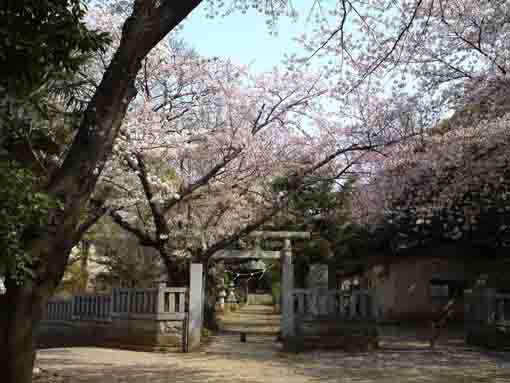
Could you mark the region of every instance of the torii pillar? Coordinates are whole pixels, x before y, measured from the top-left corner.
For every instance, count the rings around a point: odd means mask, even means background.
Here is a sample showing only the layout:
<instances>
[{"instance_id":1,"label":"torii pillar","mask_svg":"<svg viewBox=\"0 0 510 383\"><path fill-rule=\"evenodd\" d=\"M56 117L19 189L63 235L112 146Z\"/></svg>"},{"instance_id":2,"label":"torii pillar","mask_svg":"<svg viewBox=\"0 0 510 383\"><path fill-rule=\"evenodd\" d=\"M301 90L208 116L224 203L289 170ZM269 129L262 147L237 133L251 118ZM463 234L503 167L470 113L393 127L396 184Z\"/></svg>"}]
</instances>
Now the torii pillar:
<instances>
[{"instance_id":1,"label":"torii pillar","mask_svg":"<svg viewBox=\"0 0 510 383\"><path fill-rule=\"evenodd\" d=\"M284 246L281 253L282 280L281 285L282 298L281 305L282 303L281 311L282 315L281 320L281 335L284 342L294 337L295 335L294 310L293 298L294 282L294 266L292 263L292 255L291 240L287 238L288 239L284 239Z\"/></svg>"},{"instance_id":2,"label":"torii pillar","mask_svg":"<svg viewBox=\"0 0 510 383\"><path fill-rule=\"evenodd\" d=\"M280 255L282 270L282 275L281 290L282 294L281 311L281 335L284 348L288 349L292 349L293 340L296 333L294 315L294 266L292 263L292 248L291 239L311 239L311 232L273 232L267 231L265 232L254 232L249 235L252 237L261 238L284 239L284 245Z\"/></svg>"}]
</instances>

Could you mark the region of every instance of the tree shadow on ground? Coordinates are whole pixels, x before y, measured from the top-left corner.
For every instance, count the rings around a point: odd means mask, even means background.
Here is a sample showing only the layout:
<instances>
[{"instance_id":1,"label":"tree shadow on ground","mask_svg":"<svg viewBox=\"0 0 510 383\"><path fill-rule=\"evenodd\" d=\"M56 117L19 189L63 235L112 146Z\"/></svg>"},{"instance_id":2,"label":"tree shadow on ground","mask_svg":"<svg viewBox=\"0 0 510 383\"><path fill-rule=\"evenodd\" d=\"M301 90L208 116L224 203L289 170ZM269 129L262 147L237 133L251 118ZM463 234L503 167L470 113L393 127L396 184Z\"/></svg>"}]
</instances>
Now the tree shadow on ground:
<instances>
[{"instance_id":1,"label":"tree shadow on ground","mask_svg":"<svg viewBox=\"0 0 510 383\"><path fill-rule=\"evenodd\" d=\"M253 320L245 326L256 331L248 334L246 343L240 342L239 332L233 331L212 336L209 344L197 353L184 354L180 353L164 354L89 348L73 348L44 350L39 353L39 365L43 368L60 371L63 375L73 378L69 383L107 383L111 382L140 383L147 382L154 383L171 382L188 383L193 382L298 383L327 382L360 383L415 383L420 382L443 383L497 383L510 382L510 355L506 353L493 353L465 345L460 332L452 332L441 337L434 351L428 348L427 330L420 331L410 328L387 328L381 331L382 348L369 353L348 353L337 351L312 351L296 354L284 353L274 335L263 335L255 333L260 329L259 320ZM232 320L236 325L241 321ZM236 315L241 320L244 316Z\"/></svg>"},{"instance_id":2,"label":"tree shadow on ground","mask_svg":"<svg viewBox=\"0 0 510 383\"><path fill-rule=\"evenodd\" d=\"M185 383L196 382L243 382L248 383L271 382L299 383L304 382L340 382L389 383L397 382L472 383L497 383L510 381L510 363L479 352L441 347L435 350L413 350L397 351L384 349L369 353L350 354L332 351L315 351L297 354L282 353L277 347L268 347L268 339L261 337L238 347L228 339L216 340L208 351L191 354L153 354L141 352L86 348L41 350L38 364L43 368L58 372L71 379L68 383L103 383L112 382L139 383L148 382L152 383L175 382Z\"/></svg>"},{"instance_id":3,"label":"tree shadow on ground","mask_svg":"<svg viewBox=\"0 0 510 383\"><path fill-rule=\"evenodd\" d=\"M106 360L102 362L96 360L90 362L62 357L61 353L68 353L68 349L52 349L47 351L38 364L43 368L55 372L62 377L64 383L167 383L171 382L188 383L202 382L223 383L230 381L228 374L219 372L212 369L202 368L169 363L139 363L132 361L121 363L111 363ZM260 383L260 380L243 379L242 381L248 383Z\"/></svg>"}]
</instances>

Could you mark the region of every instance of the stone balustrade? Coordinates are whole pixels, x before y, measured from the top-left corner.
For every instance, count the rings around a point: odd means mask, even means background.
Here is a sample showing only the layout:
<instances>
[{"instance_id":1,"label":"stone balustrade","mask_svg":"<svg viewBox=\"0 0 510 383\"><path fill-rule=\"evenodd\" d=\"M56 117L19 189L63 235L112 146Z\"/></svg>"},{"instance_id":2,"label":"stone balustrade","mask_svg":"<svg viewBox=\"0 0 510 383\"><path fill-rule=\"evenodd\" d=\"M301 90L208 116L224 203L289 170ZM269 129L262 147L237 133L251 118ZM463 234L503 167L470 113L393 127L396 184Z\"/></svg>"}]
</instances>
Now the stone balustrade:
<instances>
[{"instance_id":1,"label":"stone balustrade","mask_svg":"<svg viewBox=\"0 0 510 383\"><path fill-rule=\"evenodd\" d=\"M73 301L64 299L56 299L50 301L47 306L47 309L44 318L46 320L58 321L62 321L71 320L73 315Z\"/></svg>"},{"instance_id":2,"label":"stone balustrade","mask_svg":"<svg viewBox=\"0 0 510 383\"><path fill-rule=\"evenodd\" d=\"M467 292L464 299L465 305L465 313L466 339L468 343L480 346L484 346L492 348L506 348L510 347L510 294L501 294L489 289L478 292Z\"/></svg>"},{"instance_id":3,"label":"stone balustrade","mask_svg":"<svg viewBox=\"0 0 510 383\"><path fill-rule=\"evenodd\" d=\"M39 344L46 347L72 345L106 345L149 350L154 349L180 349L186 351L199 349L203 310L202 285L203 269L201 264L190 264L190 287L168 287L164 282L153 288L114 288L110 294L80 294L68 299L53 299L48 302L46 311L39 327Z\"/></svg>"},{"instance_id":4,"label":"stone balustrade","mask_svg":"<svg viewBox=\"0 0 510 383\"><path fill-rule=\"evenodd\" d=\"M114 288L110 295L86 294L76 295L69 299L58 299L50 300L43 320L50 321L83 320L110 321L114 318L173 320L184 320L186 315L186 304L187 288L167 287L163 283L158 288L142 289Z\"/></svg>"},{"instance_id":5,"label":"stone balustrade","mask_svg":"<svg viewBox=\"0 0 510 383\"><path fill-rule=\"evenodd\" d=\"M317 317L322 317L344 319L377 319L377 311L372 297L368 291L358 290L360 291L347 292L340 290L331 290L320 288L313 288L309 289L293 289L294 313L295 318L306 318L311 319Z\"/></svg>"}]
</instances>

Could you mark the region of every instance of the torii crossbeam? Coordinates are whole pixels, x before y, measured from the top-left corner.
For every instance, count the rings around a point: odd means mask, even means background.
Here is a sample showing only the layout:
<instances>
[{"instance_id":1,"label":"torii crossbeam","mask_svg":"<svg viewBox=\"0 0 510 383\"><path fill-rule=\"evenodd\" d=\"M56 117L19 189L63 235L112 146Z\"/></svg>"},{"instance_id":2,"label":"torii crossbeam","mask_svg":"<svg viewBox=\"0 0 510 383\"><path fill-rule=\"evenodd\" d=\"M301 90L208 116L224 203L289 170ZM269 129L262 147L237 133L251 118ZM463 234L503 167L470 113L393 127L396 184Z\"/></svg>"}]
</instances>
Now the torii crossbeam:
<instances>
[{"instance_id":1,"label":"torii crossbeam","mask_svg":"<svg viewBox=\"0 0 510 383\"><path fill-rule=\"evenodd\" d=\"M234 250L226 249L218 251L210 258L214 260L235 259L280 259L282 255L281 251L272 251L264 250L256 246L255 248L243 250ZM287 240L296 239L311 239L311 232L299 232L277 231L256 231L249 234L249 237L256 238L266 238Z\"/></svg>"}]
</instances>

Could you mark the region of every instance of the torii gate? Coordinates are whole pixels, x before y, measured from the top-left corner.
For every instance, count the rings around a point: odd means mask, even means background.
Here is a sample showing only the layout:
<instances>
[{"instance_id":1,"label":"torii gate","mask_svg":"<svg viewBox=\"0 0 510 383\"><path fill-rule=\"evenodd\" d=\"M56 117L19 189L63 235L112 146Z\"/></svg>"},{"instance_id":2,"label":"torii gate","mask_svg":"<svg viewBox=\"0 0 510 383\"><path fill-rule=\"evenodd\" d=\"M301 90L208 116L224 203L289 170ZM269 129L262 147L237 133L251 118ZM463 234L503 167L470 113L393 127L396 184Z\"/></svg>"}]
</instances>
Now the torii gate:
<instances>
[{"instance_id":1,"label":"torii gate","mask_svg":"<svg viewBox=\"0 0 510 383\"><path fill-rule=\"evenodd\" d=\"M257 238L281 239L285 242L282 251L268 251L258 248L243 250L221 250L215 253L211 258L215 260L228 259L280 259L282 268L282 294L281 311L282 315L281 326L282 339L288 339L294 336L295 331L294 329L292 293L294 288L294 268L292 262L292 245L291 240L300 239L311 239L311 232L269 231L254 231L248 237Z\"/></svg>"}]
</instances>

